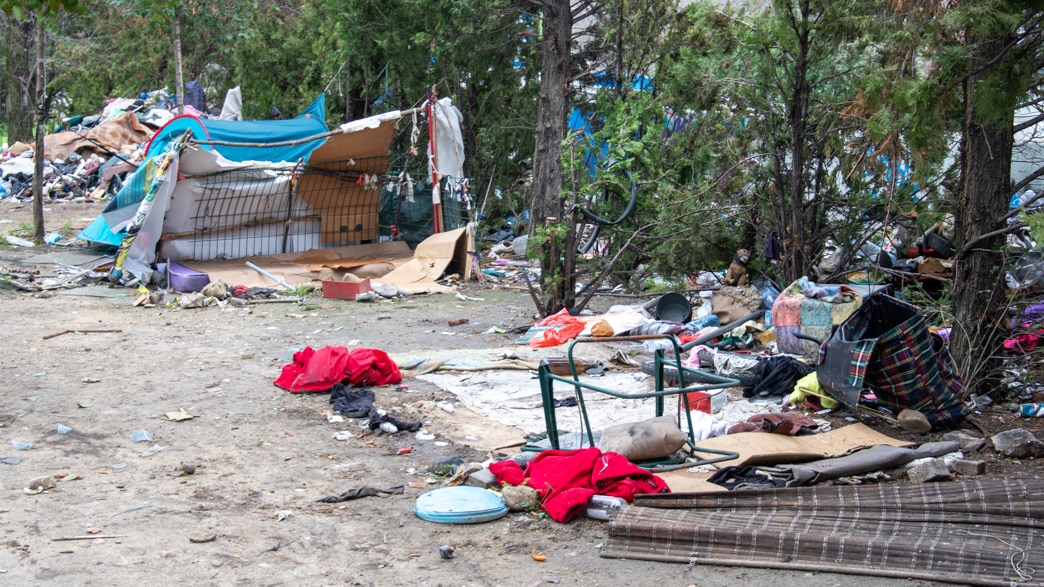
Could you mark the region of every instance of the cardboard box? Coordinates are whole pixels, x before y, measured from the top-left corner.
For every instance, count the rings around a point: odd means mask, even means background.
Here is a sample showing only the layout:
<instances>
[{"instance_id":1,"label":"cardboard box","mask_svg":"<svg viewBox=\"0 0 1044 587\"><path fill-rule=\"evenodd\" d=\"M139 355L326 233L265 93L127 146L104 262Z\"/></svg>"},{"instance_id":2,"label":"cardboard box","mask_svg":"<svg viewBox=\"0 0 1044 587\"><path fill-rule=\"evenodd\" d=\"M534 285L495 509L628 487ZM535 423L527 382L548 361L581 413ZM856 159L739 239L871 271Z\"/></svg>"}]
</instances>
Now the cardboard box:
<instances>
[{"instance_id":1,"label":"cardboard box","mask_svg":"<svg viewBox=\"0 0 1044 587\"><path fill-rule=\"evenodd\" d=\"M322 292L324 298L328 298L348 300L355 300L358 295L372 291L371 284L369 279L364 279L360 282L322 281Z\"/></svg>"}]
</instances>

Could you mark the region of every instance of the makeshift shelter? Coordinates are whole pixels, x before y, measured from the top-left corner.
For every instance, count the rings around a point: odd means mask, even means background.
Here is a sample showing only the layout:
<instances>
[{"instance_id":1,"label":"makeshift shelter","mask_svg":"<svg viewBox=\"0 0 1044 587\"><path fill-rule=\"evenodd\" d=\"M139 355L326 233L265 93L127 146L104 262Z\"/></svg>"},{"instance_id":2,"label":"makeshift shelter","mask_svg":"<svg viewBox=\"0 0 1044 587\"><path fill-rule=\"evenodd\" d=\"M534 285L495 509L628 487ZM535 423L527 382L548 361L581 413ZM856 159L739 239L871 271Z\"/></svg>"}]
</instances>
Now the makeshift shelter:
<instances>
[{"instance_id":1,"label":"makeshift shelter","mask_svg":"<svg viewBox=\"0 0 1044 587\"><path fill-rule=\"evenodd\" d=\"M295 119L264 121L204 120L190 116L175 117L156 133L147 149L146 161L96 220L78 236L101 245L126 245L126 271L146 282L156 261L201 261L272 255L377 242L379 233L379 193L390 165L390 151L401 117L412 112L394 111L350 122L328 132L324 123L322 96ZM126 229L141 230L142 225L149 228L135 235L133 243L125 243ZM152 163L162 157L170 161L159 174ZM143 212L151 218L138 218Z\"/></svg>"}]
</instances>

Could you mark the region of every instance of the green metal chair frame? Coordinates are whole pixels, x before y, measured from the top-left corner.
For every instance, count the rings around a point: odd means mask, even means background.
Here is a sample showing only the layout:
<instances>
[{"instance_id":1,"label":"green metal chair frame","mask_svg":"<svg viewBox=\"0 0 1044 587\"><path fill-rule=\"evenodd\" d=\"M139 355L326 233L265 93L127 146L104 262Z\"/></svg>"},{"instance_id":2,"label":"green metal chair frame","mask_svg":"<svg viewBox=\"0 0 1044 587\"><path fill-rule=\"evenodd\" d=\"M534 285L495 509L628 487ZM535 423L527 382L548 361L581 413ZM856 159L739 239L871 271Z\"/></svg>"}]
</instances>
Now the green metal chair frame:
<instances>
[{"instance_id":1,"label":"green metal chair frame","mask_svg":"<svg viewBox=\"0 0 1044 587\"><path fill-rule=\"evenodd\" d=\"M668 334L648 335L605 337L577 337L568 346L567 357L571 373L570 377L555 375L548 364L541 362L538 371L547 436L552 449L561 449L554 403L553 385L556 380L573 386L589 446L595 446L594 432L591 427L583 395L583 390L590 390L622 399L638 399L655 398L655 417L664 415L664 397L677 395L684 410L688 426L689 456L694 456L697 451L719 455L715 458L705 459L687 463L686 467L720 462L738 458L738 452L696 448L688 393L706 391L739 386L740 382L736 379L721 376L711 372L684 367L681 362L682 350L676 338ZM663 349L655 351L655 391L630 393L608 389L580 380L574 357L574 350L577 344L629 341L644 341L653 339L668 339L672 344L674 353L672 358L666 358ZM664 367L668 363L677 369L679 380L678 388L664 389ZM701 379L715 382L687 388L685 381L685 373L698 374Z\"/></svg>"}]
</instances>

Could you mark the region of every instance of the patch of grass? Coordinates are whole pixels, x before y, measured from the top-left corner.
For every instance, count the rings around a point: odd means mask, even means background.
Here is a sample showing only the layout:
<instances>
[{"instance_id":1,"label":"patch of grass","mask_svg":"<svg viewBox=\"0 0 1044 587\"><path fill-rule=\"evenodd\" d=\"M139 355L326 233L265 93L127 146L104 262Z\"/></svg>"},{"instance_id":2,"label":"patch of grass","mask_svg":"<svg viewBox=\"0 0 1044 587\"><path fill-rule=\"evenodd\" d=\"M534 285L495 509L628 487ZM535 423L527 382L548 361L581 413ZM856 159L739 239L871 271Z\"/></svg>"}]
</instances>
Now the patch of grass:
<instances>
[{"instance_id":1,"label":"patch of grass","mask_svg":"<svg viewBox=\"0 0 1044 587\"><path fill-rule=\"evenodd\" d=\"M312 293L316 290L317 286L310 284L302 284L287 292L289 295L296 297L306 297Z\"/></svg>"},{"instance_id":2,"label":"patch of grass","mask_svg":"<svg viewBox=\"0 0 1044 587\"><path fill-rule=\"evenodd\" d=\"M680 290L685 289L686 285L678 281L668 280L660 278L651 278L644 280L642 289L646 292L651 293L667 293Z\"/></svg>"},{"instance_id":3,"label":"patch of grass","mask_svg":"<svg viewBox=\"0 0 1044 587\"><path fill-rule=\"evenodd\" d=\"M9 234L23 238L32 238L35 232L33 224L26 222L21 222L17 228L8 231Z\"/></svg>"}]
</instances>

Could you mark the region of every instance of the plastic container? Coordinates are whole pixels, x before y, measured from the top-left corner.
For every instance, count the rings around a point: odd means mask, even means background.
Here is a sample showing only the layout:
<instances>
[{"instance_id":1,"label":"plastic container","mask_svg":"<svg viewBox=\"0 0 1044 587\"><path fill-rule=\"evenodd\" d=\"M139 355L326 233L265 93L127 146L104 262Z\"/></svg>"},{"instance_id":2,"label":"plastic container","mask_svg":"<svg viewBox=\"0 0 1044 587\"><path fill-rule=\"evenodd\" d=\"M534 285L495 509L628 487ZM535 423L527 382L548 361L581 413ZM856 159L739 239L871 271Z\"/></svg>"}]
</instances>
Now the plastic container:
<instances>
[{"instance_id":1,"label":"plastic container","mask_svg":"<svg viewBox=\"0 0 1044 587\"><path fill-rule=\"evenodd\" d=\"M717 413L727 404L727 394L725 389L719 389L706 392L695 391L686 393L690 411L699 411L710 414ZM684 406L684 404L680 404L680 408Z\"/></svg>"},{"instance_id":2,"label":"plastic container","mask_svg":"<svg viewBox=\"0 0 1044 587\"><path fill-rule=\"evenodd\" d=\"M607 521L615 519L619 512L627 503L623 498L603 495L595 495L590 498L587 505L586 512L587 517L600 520Z\"/></svg>"},{"instance_id":3,"label":"plastic container","mask_svg":"<svg viewBox=\"0 0 1044 587\"><path fill-rule=\"evenodd\" d=\"M654 353L657 350L672 350L674 347L672 342L669 339L662 338L658 339L652 339L643 341L642 346L644 352L650 354Z\"/></svg>"},{"instance_id":4,"label":"plastic container","mask_svg":"<svg viewBox=\"0 0 1044 587\"><path fill-rule=\"evenodd\" d=\"M658 320L686 323L692 319L692 311L690 302L686 296L676 293L668 293L661 297L656 304L655 312Z\"/></svg>"},{"instance_id":5,"label":"plastic container","mask_svg":"<svg viewBox=\"0 0 1044 587\"><path fill-rule=\"evenodd\" d=\"M322 294L324 298L329 298L347 300L354 300L361 295L371 292L372 288L370 280L368 278L358 282L328 281L322 281Z\"/></svg>"},{"instance_id":6,"label":"plastic container","mask_svg":"<svg viewBox=\"0 0 1044 587\"><path fill-rule=\"evenodd\" d=\"M1019 408L1019 416L1028 418L1033 417L1039 418L1044 417L1044 403L1027 403L1025 404L1021 404Z\"/></svg>"},{"instance_id":7,"label":"plastic container","mask_svg":"<svg viewBox=\"0 0 1044 587\"><path fill-rule=\"evenodd\" d=\"M419 518L431 522L453 524L466 524L486 522L504 517L509 512L500 496L484 489L471 486L453 486L435 489L419 496L415 502L414 511Z\"/></svg>"},{"instance_id":8,"label":"plastic container","mask_svg":"<svg viewBox=\"0 0 1044 587\"><path fill-rule=\"evenodd\" d=\"M721 325L719 317L715 314L711 313L694 319L686 324L686 328L698 331L710 327L720 327Z\"/></svg>"},{"instance_id":9,"label":"plastic container","mask_svg":"<svg viewBox=\"0 0 1044 587\"><path fill-rule=\"evenodd\" d=\"M175 291L181 293L192 293L201 291L210 281L209 276L205 273L200 272L186 267L175 262L169 262L168 267L169 286Z\"/></svg>"}]
</instances>

